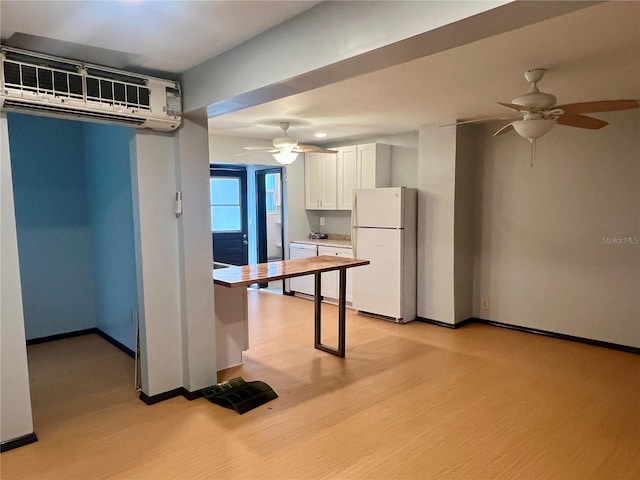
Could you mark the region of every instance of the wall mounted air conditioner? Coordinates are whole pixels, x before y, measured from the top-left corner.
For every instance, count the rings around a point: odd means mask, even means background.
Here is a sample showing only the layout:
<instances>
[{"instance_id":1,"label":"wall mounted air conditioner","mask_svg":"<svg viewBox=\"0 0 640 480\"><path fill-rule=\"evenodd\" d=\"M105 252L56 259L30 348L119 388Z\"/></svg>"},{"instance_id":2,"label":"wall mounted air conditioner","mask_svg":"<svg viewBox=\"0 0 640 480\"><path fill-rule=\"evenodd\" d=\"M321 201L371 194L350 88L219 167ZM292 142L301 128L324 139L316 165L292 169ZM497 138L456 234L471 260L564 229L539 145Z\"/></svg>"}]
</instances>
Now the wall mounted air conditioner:
<instances>
[{"instance_id":1,"label":"wall mounted air conditioner","mask_svg":"<svg viewBox=\"0 0 640 480\"><path fill-rule=\"evenodd\" d=\"M0 106L5 109L20 112L89 120L111 123L127 124L135 127L164 131L173 131L179 127L182 119L180 83L173 81L165 80L41 54L2 46L1 53L0 82Z\"/></svg>"}]
</instances>

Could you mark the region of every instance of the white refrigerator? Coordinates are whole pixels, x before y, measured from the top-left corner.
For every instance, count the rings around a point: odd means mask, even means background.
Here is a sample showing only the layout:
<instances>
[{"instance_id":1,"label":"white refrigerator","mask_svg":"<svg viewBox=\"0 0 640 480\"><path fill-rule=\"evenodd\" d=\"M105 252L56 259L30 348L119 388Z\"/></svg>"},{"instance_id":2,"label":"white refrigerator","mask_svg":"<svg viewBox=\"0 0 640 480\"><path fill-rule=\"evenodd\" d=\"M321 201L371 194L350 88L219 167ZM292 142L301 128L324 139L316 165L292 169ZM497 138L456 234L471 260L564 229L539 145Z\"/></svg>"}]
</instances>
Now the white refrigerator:
<instances>
[{"instance_id":1,"label":"white refrigerator","mask_svg":"<svg viewBox=\"0 0 640 480\"><path fill-rule=\"evenodd\" d=\"M353 279L353 308L364 314L371 314L400 323L406 323L416 319L417 241L417 190L404 187L392 187L388 188L360 189L354 191L352 215L352 242L354 250L354 258L370 260L370 265L352 269Z\"/></svg>"}]
</instances>

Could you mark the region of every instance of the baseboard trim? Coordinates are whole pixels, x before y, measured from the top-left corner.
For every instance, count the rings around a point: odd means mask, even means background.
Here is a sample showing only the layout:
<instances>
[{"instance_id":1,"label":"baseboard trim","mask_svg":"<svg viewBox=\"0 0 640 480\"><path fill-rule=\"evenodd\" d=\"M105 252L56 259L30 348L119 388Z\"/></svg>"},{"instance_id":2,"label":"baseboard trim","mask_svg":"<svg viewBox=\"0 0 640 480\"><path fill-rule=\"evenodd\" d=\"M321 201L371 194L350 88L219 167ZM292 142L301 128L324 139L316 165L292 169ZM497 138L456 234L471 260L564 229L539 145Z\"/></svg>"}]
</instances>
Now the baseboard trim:
<instances>
[{"instance_id":1,"label":"baseboard trim","mask_svg":"<svg viewBox=\"0 0 640 480\"><path fill-rule=\"evenodd\" d=\"M148 405L151 405L174 398L182 395L184 388L180 387L169 391L154 395L150 396L141 391L139 397L141 401Z\"/></svg>"},{"instance_id":2,"label":"baseboard trim","mask_svg":"<svg viewBox=\"0 0 640 480\"><path fill-rule=\"evenodd\" d=\"M101 330L96 328L96 333L102 338L132 358L135 358L135 352L129 348L112 337Z\"/></svg>"},{"instance_id":3,"label":"baseboard trim","mask_svg":"<svg viewBox=\"0 0 640 480\"><path fill-rule=\"evenodd\" d=\"M636 347L613 343L592 339L538 329L489 320L484 319L474 318L473 322L496 327L505 328L518 331L545 336L553 338L596 346L636 354L640 354L640 348Z\"/></svg>"},{"instance_id":4,"label":"baseboard trim","mask_svg":"<svg viewBox=\"0 0 640 480\"><path fill-rule=\"evenodd\" d=\"M15 439L4 442L0 445L0 453L1 453L17 448L39 441L36 435L33 431L32 433L19 437Z\"/></svg>"},{"instance_id":5,"label":"baseboard trim","mask_svg":"<svg viewBox=\"0 0 640 480\"><path fill-rule=\"evenodd\" d=\"M169 391L154 395L150 396L144 393L145 392L140 392L139 399L143 402L148 405L153 405L176 397L181 396L190 401L203 397L202 390L190 391L183 387L180 387Z\"/></svg>"},{"instance_id":6,"label":"baseboard trim","mask_svg":"<svg viewBox=\"0 0 640 480\"><path fill-rule=\"evenodd\" d=\"M468 318L460 322L453 324L451 324L423 317L416 317L416 320L422 322L431 324L447 328L453 329L457 329L469 324L476 320L473 318Z\"/></svg>"},{"instance_id":7,"label":"baseboard trim","mask_svg":"<svg viewBox=\"0 0 640 480\"><path fill-rule=\"evenodd\" d=\"M92 334L96 334L132 358L135 358L135 352L98 328L94 327L92 328L86 329L43 337L27 340L26 341L27 346L65 339Z\"/></svg>"},{"instance_id":8,"label":"baseboard trim","mask_svg":"<svg viewBox=\"0 0 640 480\"><path fill-rule=\"evenodd\" d=\"M283 294L287 296L293 296L295 295L293 291L284 291Z\"/></svg>"},{"instance_id":9,"label":"baseboard trim","mask_svg":"<svg viewBox=\"0 0 640 480\"><path fill-rule=\"evenodd\" d=\"M94 327L92 328L86 329L69 332L42 337L26 340L26 345L32 345L44 343L81 336L89 334L93 334L98 333L98 329Z\"/></svg>"},{"instance_id":10,"label":"baseboard trim","mask_svg":"<svg viewBox=\"0 0 640 480\"><path fill-rule=\"evenodd\" d=\"M203 397L202 390L190 391L183 387L182 390L182 396L188 400L190 401Z\"/></svg>"},{"instance_id":11,"label":"baseboard trim","mask_svg":"<svg viewBox=\"0 0 640 480\"><path fill-rule=\"evenodd\" d=\"M532 334L540 335L563 340L586 344L636 354L640 354L640 348L581 337L533 328L505 323L496 321L471 317L455 324L451 324L423 317L417 317L416 320L418 321L452 329L456 329L474 323L496 327L509 329Z\"/></svg>"}]
</instances>

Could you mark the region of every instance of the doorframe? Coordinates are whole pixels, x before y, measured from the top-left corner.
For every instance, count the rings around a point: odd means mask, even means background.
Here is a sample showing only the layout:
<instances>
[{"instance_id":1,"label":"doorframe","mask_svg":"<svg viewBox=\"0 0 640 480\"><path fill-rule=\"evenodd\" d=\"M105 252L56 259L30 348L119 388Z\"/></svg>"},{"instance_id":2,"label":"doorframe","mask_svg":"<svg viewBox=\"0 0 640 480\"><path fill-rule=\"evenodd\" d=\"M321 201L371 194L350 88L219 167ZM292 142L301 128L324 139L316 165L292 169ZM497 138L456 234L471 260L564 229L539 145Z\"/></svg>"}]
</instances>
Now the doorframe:
<instances>
[{"instance_id":1,"label":"doorframe","mask_svg":"<svg viewBox=\"0 0 640 480\"><path fill-rule=\"evenodd\" d=\"M249 249L248 245L249 231L249 212L248 197L249 179L248 170L245 165L229 164L219 164L211 163L209 166L209 178L219 176L234 176L240 173L244 174L244 184L241 189L241 197L242 206L241 210L242 222L242 231L245 233L247 242L245 260L244 265L249 264ZM212 226L211 234L213 239L214 232Z\"/></svg>"},{"instance_id":2,"label":"doorframe","mask_svg":"<svg viewBox=\"0 0 640 480\"><path fill-rule=\"evenodd\" d=\"M282 246L282 251L280 260L284 260L284 212L283 183L284 169L281 167L275 167L257 170L255 173L257 209L256 213L257 255L258 263L264 263L268 261L267 248L268 241L266 215L266 199L265 176L268 174L278 173L280 176L279 190L280 194L280 214L281 218L280 227L280 234ZM260 288L265 288L269 285L265 283L259 285ZM284 293L284 280L281 287Z\"/></svg>"}]
</instances>

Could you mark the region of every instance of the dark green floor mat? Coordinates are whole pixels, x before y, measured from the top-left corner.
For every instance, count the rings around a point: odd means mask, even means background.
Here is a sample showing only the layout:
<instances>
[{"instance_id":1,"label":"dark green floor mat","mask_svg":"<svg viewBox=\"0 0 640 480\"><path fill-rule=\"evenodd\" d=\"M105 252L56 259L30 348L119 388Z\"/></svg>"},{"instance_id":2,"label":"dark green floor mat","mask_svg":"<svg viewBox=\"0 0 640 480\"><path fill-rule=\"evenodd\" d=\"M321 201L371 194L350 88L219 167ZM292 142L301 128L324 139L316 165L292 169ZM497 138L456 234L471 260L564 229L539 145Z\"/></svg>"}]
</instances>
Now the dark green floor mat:
<instances>
[{"instance_id":1,"label":"dark green floor mat","mask_svg":"<svg viewBox=\"0 0 640 480\"><path fill-rule=\"evenodd\" d=\"M233 409L242 414L274 399L279 396L275 393L270 386L263 382L259 381L246 382L243 378L239 377L217 384L202 390L202 394L211 402L224 407Z\"/></svg>"}]
</instances>

